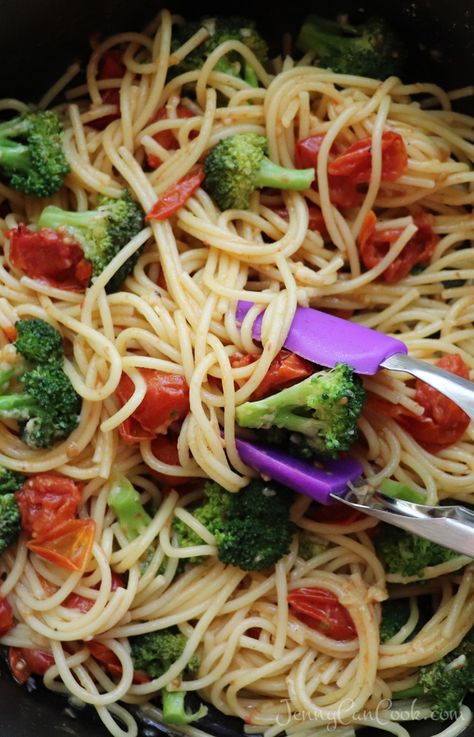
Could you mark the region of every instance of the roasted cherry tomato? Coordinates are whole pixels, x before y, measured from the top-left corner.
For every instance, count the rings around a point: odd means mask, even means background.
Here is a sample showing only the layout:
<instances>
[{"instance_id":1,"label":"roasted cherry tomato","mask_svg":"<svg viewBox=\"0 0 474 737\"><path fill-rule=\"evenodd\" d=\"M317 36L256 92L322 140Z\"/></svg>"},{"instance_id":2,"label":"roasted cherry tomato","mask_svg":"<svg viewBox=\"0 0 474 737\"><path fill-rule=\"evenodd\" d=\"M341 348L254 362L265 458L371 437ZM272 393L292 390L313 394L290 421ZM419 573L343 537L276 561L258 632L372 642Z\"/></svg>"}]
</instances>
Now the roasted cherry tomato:
<instances>
[{"instance_id":1,"label":"roasted cherry tomato","mask_svg":"<svg viewBox=\"0 0 474 737\"><path fill-rule=\"evenodd\" d=\"M251 396L251 400L257 400L276 392L293 384L315 373L315 367L312 363L289 351L282 349L271 363L265 376L260 384ZM259 358L260 354L233 354L230 358L231 366L235 368L246 366L254 362Z\"/></svg>"},{"instance_id":2,"label":"roasted cherry tomato","mask_svg":"<svg viewBox=\"0 0 474 737\"><path fill-rule=\"evenodd\" d=\"M410 274L414 266L427 264L432 256L438 242L438 238L427 220L426 215L413 218L418 230L408 242L398 256L383 273L384 280L388 283L396 283ZM377 231L376 227L377 219L374 213L370 210L363 224L358 240L359 250L362 262L367 269L373 268L386 256L392 246L398 239L402 231L398 229L388 229Z\"/></svg>"},{"instance_id":3,"label":"roasted cherry tomato","mask_svg":"<svg viewBox=\"0 0 474 737\"><path fill-rule=\"evenodd\" d=\"M83 572L90 558L95 534L95 521L91 519L74 519L65 522L27 543L28 549L45 559L62 568L78 572Z\"/></svg>"},{"instance_id":4,"label":"roasted cherry tomato","mask_svg":"<svg viewBox=\"0 0 474 737\"><path fill-rule=\"evenodd\" d=\"M122 667L118 658L113 651L101 642L92 640L87 642L88 649L95 660L101 664L110 675L120 678L122 674ZM142 670L135 670L133 678L133 683L138 684L149 683L150 679L146 672Z\"/></svg>"},{"instance_id":5,"label":"roasted cherry tomato","mask_svg":"<svg viewBox=\"0 0 474 737\"><path fill-rule=\"evenodd\" d=\"M121 79L125 74L126 68L123 62L123 54L121 50L113 48L106 51L102 56L99 63L99 69L98 76L100 80L111 79Z\"/></svg>"},{"instance_id":6,"label":"roasted cherry tomato","mask_svg":"<svg viewBox=\"0 0 474 737\"><path fill-rule=\"evenodd\" d=\"M309 218L308 225L308 229L312 231L318 231L323 236L327 236L327 231L324 219L320 208L312 204L308 204L308 214ZM276 213L285 220L289 220L289 216L287 208L283 207L276 208L273 208Z\"/></svg>"},{"instance_id":7,"label":"roasted cherry tomato","mask_svg":"<svg viewBox=\"0 0 474 737\"><path fill-rule=\"evenodd\" d=\"M13 625L13 612L10 604L8 600L4 597L0 597L0 636L7 634Z\"/></svg>"},{"instance_id":8,"label":"roasted cherry tomato","mask_svg":"<svg viewBox=\"0 0 474 737\"><path fill-rule=\"evenodd\" d=\"M176 213L197 190L200 186L204 179L204 170L202 166L198 165L187 174L180 180L169 188L165 193L160 196L146 216L146 220L157 220L162 221L167 219Z\"/></svg>"},{"instance_id":9,"label":"roasted cherry tomato","mask_svg":"<svg viewBox=\"0 0 474 737\"><path fill-rule=\"evenodd\" d=\"M151 451L156 458L166 464L179 466L180 464L177 446L177 437L169 434L165 435L161 434L154 439L151 444ZM173 487L177 487L188 484L195 480L191 477L176 477L162 473L150 468L150 473L165 485Z\"/></svg>"},{"instance_id":10,"label":"roasted cherry tomato","mask_svg":"<svg viewBox=\"0 0 474 737\"><path fill-rule=\"evenodd\" d=\"M21 224L16 228L9 231L10 244L9 258L12 265L21 270L33 279L43 281L54 287L74 291L84 291L90 281L92 274L92 267L89 261L85 260L82 247L68 235L48 228L44 228L34 232L29 230L25 225Z\"/></svg>"},{"instance_id":11,"label":"roasted cherry tomato","mask_svg":"<svg viewBox=\"0 0 474 737\"><path fill-rule=\"evenodd\" d=\"M21 684L25 683L32 674L36 675L43 676L46 672L55 662L53 655L51 653L38 649L20 648L10 647L8 651L8 659L10 668L15 680Z\"/></svg>"},{"instance_id":12,"label":"roasted cherry tomato","mask_svg":"<svg viewBox=\"0 0 474 737\"><path fill-rule=\"evenodd\" d=\"M320 632L329 638L340 641L350 640L357 637L355 625L348 611L339 601L335 595L328 590L317 588L302 587L298 589L291 590L288 595L288 601L291 612L301 621L309 627Z\"/></svg>"},{"instance_id":13,"label":"roasted cherry tomato","mask_svg":"<svg viewBox=\"0 0 474 737\"><path fill-rule=\"evenodd\" d=\"M361 193L357 189L356 182L347 177L338 176L328 173L328 178L329 194L331 203L339 207L354 207L361 203L362 197ZM297 142L295 152L295 164L296 168L307 168L312 167L317 170L319 153L324 137L325 136L311 136ZM318 181L316 176L312 184L312 188L318 192Z\"/></svg>"},{"instance_id":14,"label":"roasted cherry tomato","mask_svg":"<svg viewBox=\"0 0 474 737\"><path fill-rule=\"evenodd\" d=\"M23 486L16 494L16 499L20 508L22 529L28 534L34 536L41 535L48 532L53 528L75 517L77 513L81 497L81 488L70 478L54 473L46 473L33 476L26 480Z\"/></svg>"},{"instance_id":15,"label":"roasted cherry tomato","mask_svg":"<svg viewBox=\"0 0 474 737\"><path fill-rule=\"evenodd\" d=\"M134 411L131 417L147 432L147 440L161 433L166 433L169 425L178 420L184 419L189 411L189 389L184 377L180 375L170 374L157 370L142 368L140 372L145 380L147 388L145 396L138 408ZM123 373L116 392L121 404L125 404L134 392L134 384L127 374Z\"/></svg>"},{"instance_id":16,"label":"roasted cherry tomato","mask_svg":"<svg viewBox=\"0 0 474 737\"><path fill-rule=\"evenodd\" d=\"M178 141L172 129L166 129L153 135L154 140L167 150L177 150L179 147ZM189 118L194 116L193 112L183 105L179 104L176 108L176 113L175 117L179 119ZM162 162L158 157L153 154L147 154L147 163L150 168L155 169L159 167ZM166 106L162 106L153 117L152 122L160 121L168 118L168 111ZM194 132L189 136L192 140L198 133Z\"/></svg>"},{"instance_id":17,"label":"roasted cherry tomato","mask_svg":"<svg viewBox=\"0 0 474 737\"><path fill-rule=\"evenodd\" d=\"M357 510L355 510L341 502L337 502L329 505L312 504L306 513L306 516L315 521L322 524L326 524L349 525L365 517L365 515Z\"/></svg>"},{"instance_id":18,"label":"roasted cherry tomato","mask_svg":"<svg viewBox=\"0 0 474 737\"><path fill-rule=\"evenodd\" d=\"M424 409L424 413L420 416L416 415L400 405L395 405L377 397L371 399L371 403L380 412L391 416L423 447L431 453L435 453L456 443L463 435L470 423L470 418L460 407L435 389L417 379L415 399ZM435 364L463 378L469 378L469 369L458 354L444 356Z\"/></svg>"},{"instance_id":19,"label":"roasted cherry tomato","mask_svg":"<svg viewBox=\"0 0 474 737\"><path fill-rule=\"evenodd\" d=\"M63 601L62 606L73 609L77 609L82 613L86 613L91 609L95 602L96 601L73 592ZM124 587L123 579L116 573L112 572L111 574L112 578L111 587L111 591L115 591L117 588ZM98 590L101 584L97 584L94 588Z\"/></svg>"},{"instance_id":20,"label":"roasted cherry tomato","mask_svg":"<svg viewBox=\"0 0 474 737\"><path fill-rule=\"evenodd\" d=\"M372 169L372 138L368 137L357 141L331 161L328 167L328 174L345 177L356 183L368 183L371 177ZM408 165L408 157L403 138L397 133L390 131L385 131L382 136L382 172L381 177L382 181L395 181L401 177Z\"/></svg>"}]
</instances>

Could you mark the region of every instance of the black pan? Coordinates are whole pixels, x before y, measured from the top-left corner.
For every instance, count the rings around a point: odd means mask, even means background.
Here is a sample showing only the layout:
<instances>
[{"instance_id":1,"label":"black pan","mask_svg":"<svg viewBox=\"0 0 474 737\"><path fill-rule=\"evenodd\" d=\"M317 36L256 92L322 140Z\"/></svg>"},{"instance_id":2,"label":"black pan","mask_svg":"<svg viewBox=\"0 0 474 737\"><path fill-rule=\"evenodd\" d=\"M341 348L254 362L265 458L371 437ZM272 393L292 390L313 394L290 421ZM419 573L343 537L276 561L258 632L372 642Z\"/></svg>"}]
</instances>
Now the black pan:
<instances>
[{"instance_id":1,"label":"black pan","mask_svg":"<svg viewBox=\"0 0 474 737\"><path fill-rule=\"evenodd\" d=\"M107 33L128 30L137 30L159 10L160 0L83 0L72 2L65 0L0 0L0 96L12 96L34 101L62 72L72 60L87 56L89 34L98 30ZM349 11L355 21L368 13L382 13L402 35L409 44L410 58L406 68L405 81L434 81L448 88L474 84L474 0L337 0L328 4L332 14ZM5 667L0 661L0 737L106 737L107 732L91 709L74 710L63 697L50 693L40 686L31 691L12 682ZM315 10L324 14L323 4L300 0L291 0L286 5L280 1L271 14L267 9L269 2L255 0L251 4L227 0L224 11L256 18L264 35L277 46L282 32L296 29L306 13ZM201 728L218 737L239 737L243 734L241 720L228 718L211 709ZM166 3L170 9L188 16L197 13L222 13L223 3L210 0L188 6L182 0ZM441 731L443 724L432 722L410 724L412 737L430 737ZM142 719L141 737L152 737L168 733L164 728ZM470 727L463 736L474 737L474 726Z\"/></svg>"}]
</instances>

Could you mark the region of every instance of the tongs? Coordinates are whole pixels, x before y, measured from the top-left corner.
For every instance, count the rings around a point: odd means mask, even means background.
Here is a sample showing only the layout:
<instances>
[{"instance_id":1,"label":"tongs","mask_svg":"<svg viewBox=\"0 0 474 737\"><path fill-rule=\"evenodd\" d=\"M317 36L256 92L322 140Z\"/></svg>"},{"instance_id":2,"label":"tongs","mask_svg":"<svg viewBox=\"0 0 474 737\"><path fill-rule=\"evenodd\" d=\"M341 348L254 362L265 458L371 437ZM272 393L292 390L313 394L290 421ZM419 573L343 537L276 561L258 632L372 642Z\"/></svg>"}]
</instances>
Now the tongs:
<instances>
[{"instance_id":1,"label":"tongs","mask_svg":"<svg viewBox=\"0 0 474 737\"><path fill-rule=\"evenodd\" d=\"M414 503L389 496L362 479L362 465L355 459L347 456L336 461L326 460L321 464L294 457L278 448L238 437L237 449L242 460L266 478L271 478L326 505L338 501L369 515L474 558L474 513L460 505L435 506ZM310 308L298 308L284 345L302 357L324 366L331 367L340 362L348 363L360 374L375 374L381 367L410 374L426 382L451 399L474 420L474 384L450 373L407 355L407 347L400 341L365 327ZM237 319L241 322L253 304L249 302L238 302ZM260 337L263 314L253 323L252 334L257 341Z\"/></svg>"}]
</instances>

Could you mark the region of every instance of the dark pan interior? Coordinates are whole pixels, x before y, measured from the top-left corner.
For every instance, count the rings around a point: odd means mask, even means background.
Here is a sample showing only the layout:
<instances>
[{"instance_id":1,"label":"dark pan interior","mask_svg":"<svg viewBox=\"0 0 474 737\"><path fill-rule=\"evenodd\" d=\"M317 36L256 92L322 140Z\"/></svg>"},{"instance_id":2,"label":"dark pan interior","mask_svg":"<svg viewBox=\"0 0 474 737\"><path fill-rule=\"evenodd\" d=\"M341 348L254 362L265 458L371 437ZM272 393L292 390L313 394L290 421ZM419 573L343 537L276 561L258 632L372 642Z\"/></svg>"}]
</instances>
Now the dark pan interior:
<instances>
[{"instance_id":1,"label":"dark pan interior","mask_svg":"<svg viewBox=\"0 0 474 737\"><path fill-rule=\"evenodd\" d=\"M1 41L0 46L0 95L35 101L73 60L87 57L89 35L95 31L107 33L128 30L137 30L159 10L160 3L152 0L82 0L75 2L61 0L0 0ZM474 83L474 0L338 0L330 4L333 15L338 12L349 12L355 20L373 12L384 15L409 43L410 58L406 68L405 80L411 82L428 80L439 83L449 89ZM53 694L40 687L30 692L11 681L5 666L0 663L0 737L105 737L107 732L91 709L73 710L64 697ZM277 49L282 32L296 29L306 13L313 10L324 13L324 9L309 1L295 0L288 4L278 3L277 10L269 20L268 3L256 2L244 4L229 0L225 4L225 11L255 18L259 23L260 29ZM240 720L227 718L212 710L201 727L217 737L237 737L242 734ZM222 4L212 0L191 6L181 0L167 4L173 11L189 16L205 13L222 13ZM441 731L443 725L433 722L413 723L411 730L412 737L429 737ZM154 737L168 732L148 720L142 722L140 737ZM474 737L474 726L470 727L464 737Z\"/></svg>"}]
</instances>

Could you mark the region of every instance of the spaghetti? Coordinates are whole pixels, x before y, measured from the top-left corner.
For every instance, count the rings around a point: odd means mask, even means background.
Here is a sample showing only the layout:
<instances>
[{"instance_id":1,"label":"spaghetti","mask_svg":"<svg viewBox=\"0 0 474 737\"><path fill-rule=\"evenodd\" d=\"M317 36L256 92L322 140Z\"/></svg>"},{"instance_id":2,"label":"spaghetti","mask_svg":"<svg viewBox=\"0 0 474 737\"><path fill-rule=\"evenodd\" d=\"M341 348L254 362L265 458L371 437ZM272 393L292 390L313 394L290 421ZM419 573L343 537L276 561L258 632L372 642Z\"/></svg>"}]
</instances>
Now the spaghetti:
<instances>
[{"instance_id":1,"label":"spaghetti","mask_svg":"<svg viewBox=\"0 0 474 737\"><path fill-rule=\"evenodd\" d=\"M66 91L56 109L65 116L65 153L71 169L63 188L47 202L80 212L95 202L96 195L119 196L125 184L146 213L223 138L240 132L266 135L271 160L292 167L298 140L323 135L317 162L317 188L304 192L254 192L248 210L220 210L200 187L169 221L150 220L82 294L35 280L10 264L8 231L22 223L35 223L45 203L0 184L0 199L10 206L0 220L0 325L7 336L19 318L42 318L59 329L69 347L66 371L83 402L78 428L64 441L47 450L32 450L20 440L11 422L0 424L0 465L29 475L54 471L83 484L80 517L94 519L97 535L85 574L64 571L27 550L24 537L3 555L1 595L10 599L16 624L0 641L8 647L44 649L55 659L44 675L45 686L93 706L113 737L135 737L137 720L121 704L144 704L164 686L195 692L225 714L242 717L247 733L313 735L335 723L341 737L372 718L379 704L415 682L417 669L453 650L469 630L474 619L474 579L469 560L460 556L423 571L436 608L421 628L416 579L386 573L373 545L374 519L318 522L311 514L310 500L300 495L290 511L297 530L290 551L271 571L247 573L218 561L214 536L191 515L201 490L165 491L150 477L150 471L176 479L210 479L237 493L255 473L240 460L235 443L235 407L250 398L282 347L298 304L351 314L358 323L402 337L412 355L430 361L456 353L474 371L474 235L473 204L474 119L453 111L451 101L472 90L449 94L431 84L403 84L395 76L382 81L339 74L287 58L277 60L270 74L242 41L227 41L216 47L201 68L172 76L169 72L207 37L203 27L179 49L170 50L176 18L166 11L142 33L122 33L96 45L87 64L87 83L72 86L80 67L73 65L41 101L45 108ZM448 497L471 503L474 486L474 430L469 427L457 442L434 453L421 446L387 408L398 406L418 417L424 413L411 383L384 371L364 381L371 398L360 419L360 437L355 452L375 486L388 476L408 484L432 503ZM154 369L186 378L190 409L179 430L177 462L169 463L153 454L151 439L128 445L117 430L140 406L147 389L140 369ZM338 641L298 621L287 604L288 592L299 587L325 589L348 610L358 638ZM331 201L330 163L334 146L340 151L370 136L371 173L359 205L346 216ZM189 640L181 656L162 676L137 684L128 638L176 625ZM157 511L148 529L131 542L126 539L107 503L113 470L125 474ZM392 284L382 278L416 233L419 213L426 212L437 241L427 267ZM410 618L388 642L379 643L380 606L389 585L392 596L410 598ZM387 130L402 136L408 155L408 167L396 181L382 181L382 136ZM397 232L389 248L370 269L361 260L360 242L372 210L378 211L374 233ZM220 59L233 50L253 68L259 87L215 68ZM177 548L170 526L174 516L187 522L204 540L198 548ZM252 321L265 306L261 353L256 361L234 368L231 356L260 352L252 337ZM140 256L122 291L106 295L105 284L132 254ZM120 49L124 75L101 79L100 66L110 49ZM94 658L90 642L105 644L120 663L116 678ZM178 676L197 650L202 662L197 677L180 680ZM123 371L134 385L131 395L122 405L115 394ZM307 561L298 552L304 533L322 545ZM241 298L256 302L241 327L236 323L235 308ZM93 602L86 612L64 604L72 593ZM311 207L320 207L326 233L310 228ZM408 732L387 713L386 729L401 737ZM0 335L2 361L13 361L14 348ZM154 539L159 544L145 571L140 562ZM451 737L470 721L469 711L464 707ZM24 111L22 102L4 101L1 110ZM197 553L205 558L201 565L182 566ZM173 146L162 146L160 132L172 137ZM112 573L126 575L114 590ZM157 168L146 167L151 156L161 162ZM203 734L196 727L181 728L191 735Z\"/></svg>"}]
</instances>

